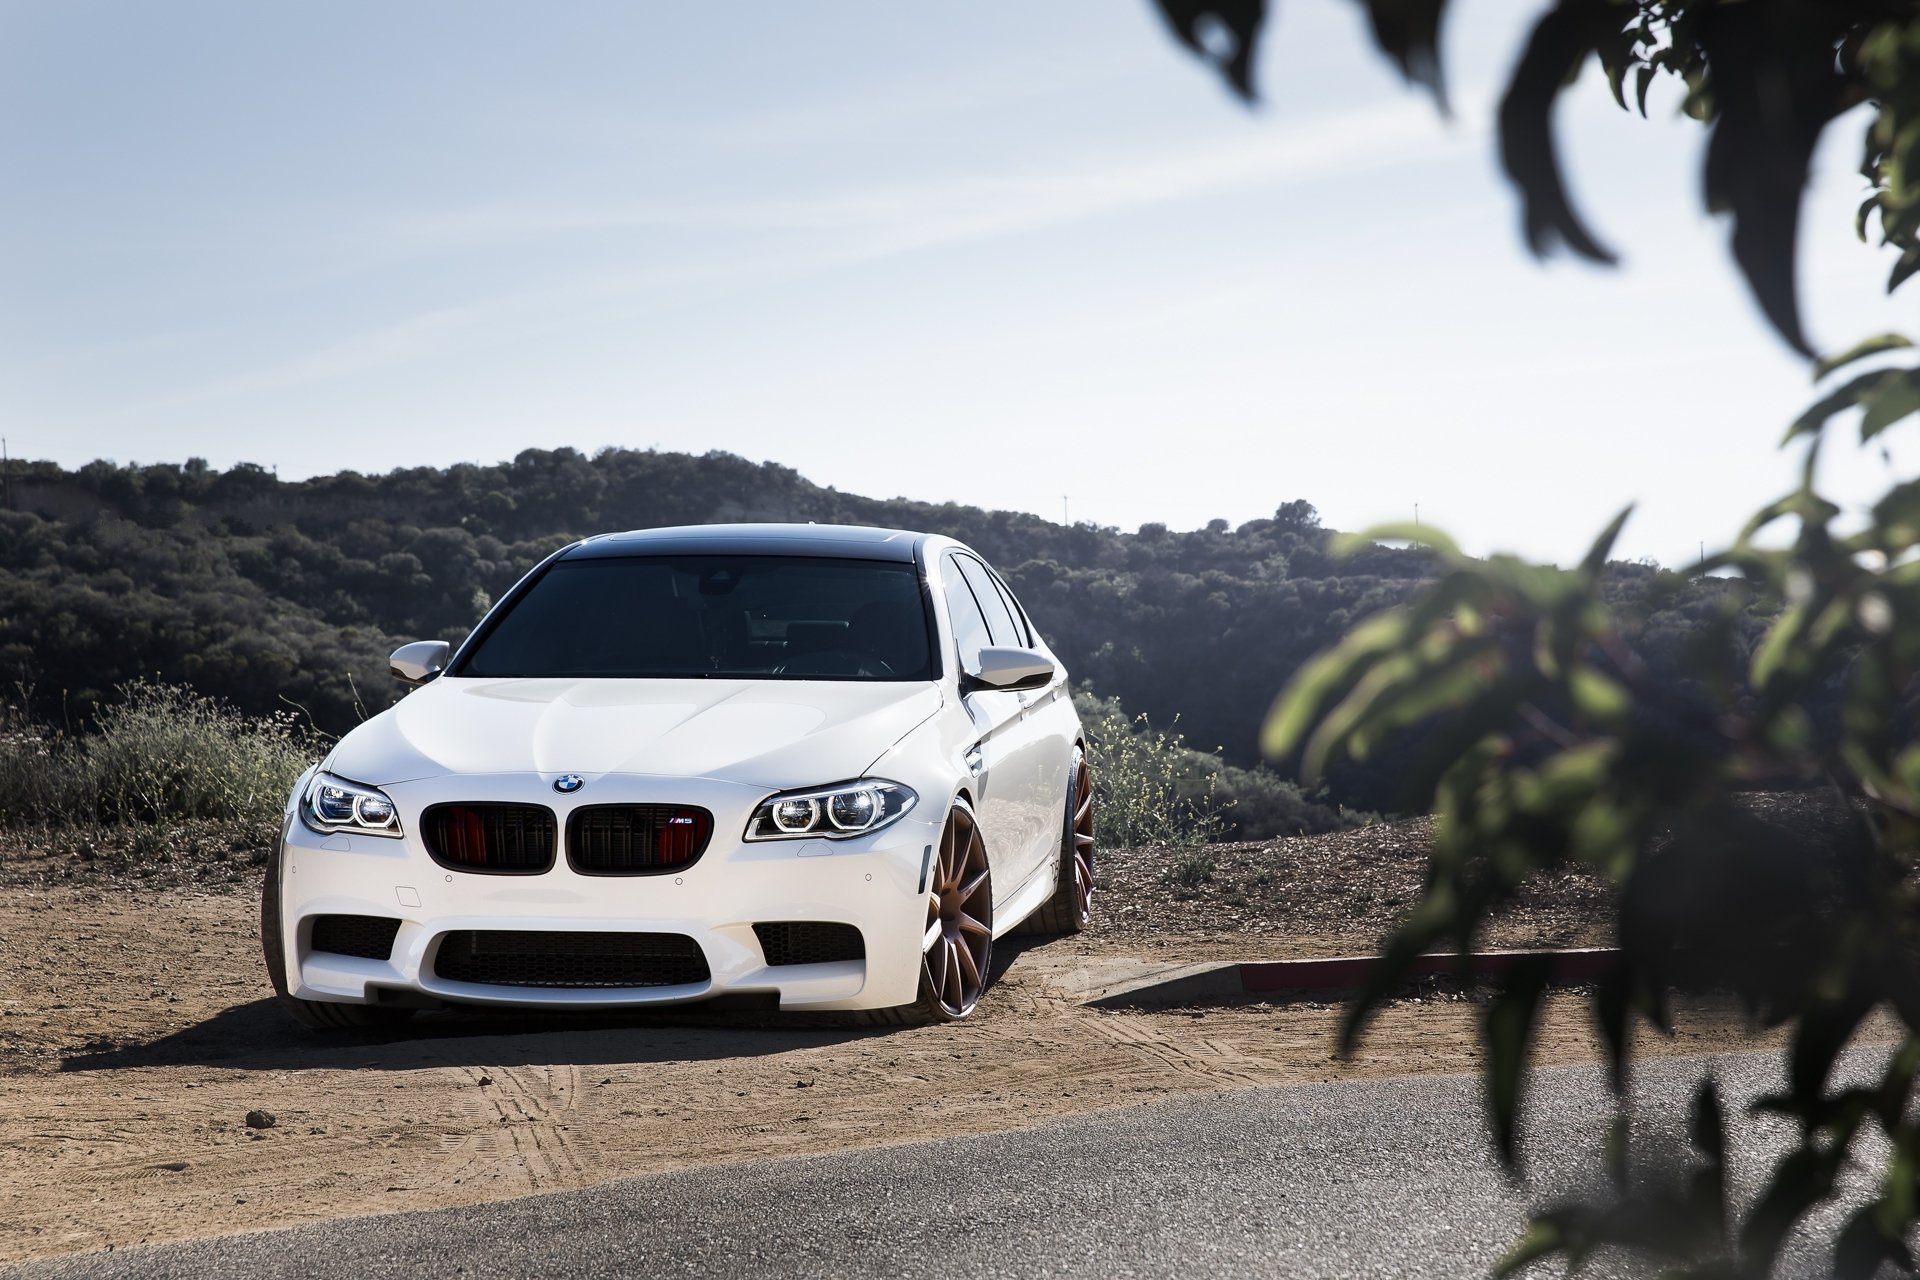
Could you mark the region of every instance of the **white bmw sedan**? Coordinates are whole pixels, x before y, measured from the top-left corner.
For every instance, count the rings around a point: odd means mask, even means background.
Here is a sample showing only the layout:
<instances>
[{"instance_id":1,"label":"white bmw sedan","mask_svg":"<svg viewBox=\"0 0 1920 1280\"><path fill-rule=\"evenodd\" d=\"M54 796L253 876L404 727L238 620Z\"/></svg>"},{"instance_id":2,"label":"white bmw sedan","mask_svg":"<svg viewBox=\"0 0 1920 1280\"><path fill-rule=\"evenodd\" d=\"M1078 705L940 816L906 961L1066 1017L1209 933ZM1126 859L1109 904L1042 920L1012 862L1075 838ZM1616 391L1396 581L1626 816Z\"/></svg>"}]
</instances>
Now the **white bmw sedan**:
<instances>
[{"instance_id":1,"label":"white bmw sedan","mask_svg":"<svg viewBox=\"0 0 1920 1280\"><path fill-rule=\"evenodd\" d=\"M590 538L560 550L526 575L454 652L444 642L411 643L393 654L394 673L417 687L397 705L356 728L298 782L266 874L261 919L265 960L275 989L296 1019L320 1028L379 1025L446 1004L572 1009L681 1004L874 1011L881 1020L958 1020L974 1010L990 977L993 940L1017 926L1072 932L1087 924L1092 890L1092 788L1064 672L1005 583L969 548L943 536L814 524L668 528Z\"/></svg>"}]
</instances>

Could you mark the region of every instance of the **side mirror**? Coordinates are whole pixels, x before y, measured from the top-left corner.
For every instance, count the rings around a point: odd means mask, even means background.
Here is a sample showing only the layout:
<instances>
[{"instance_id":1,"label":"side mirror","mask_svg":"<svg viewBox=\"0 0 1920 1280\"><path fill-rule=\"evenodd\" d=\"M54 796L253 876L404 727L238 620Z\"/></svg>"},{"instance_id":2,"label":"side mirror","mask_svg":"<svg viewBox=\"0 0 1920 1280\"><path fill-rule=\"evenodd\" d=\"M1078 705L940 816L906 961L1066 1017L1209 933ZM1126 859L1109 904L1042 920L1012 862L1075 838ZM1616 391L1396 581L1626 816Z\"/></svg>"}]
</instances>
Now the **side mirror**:
<instances>
[{"instance_id":1,"label":"side mirror","mask_svg":"<svg viewBox=\"0 0 1920 1280\"><path fill-rule=\"evenodd\" d=\"M1041 688L1051 683L1057 671L1056 665L1048 658L1032 650L1010 647L987 647L980 650L977 668L962 673L961 688L963 693L984 689L1015 691Z\"/></svg>"},{"instance_id":2,"label":"side mirror","mask_svg":"<svg viewBox=\"0 0 1920 1280\"><path fill-rule=\"evenodd\" d=\"M390 668L393 676L410 685L421 685L438 676L445 667L450 657L450 645L445 641L418 641L401 646L390 655Z\"/></svg>"}]
</instances>

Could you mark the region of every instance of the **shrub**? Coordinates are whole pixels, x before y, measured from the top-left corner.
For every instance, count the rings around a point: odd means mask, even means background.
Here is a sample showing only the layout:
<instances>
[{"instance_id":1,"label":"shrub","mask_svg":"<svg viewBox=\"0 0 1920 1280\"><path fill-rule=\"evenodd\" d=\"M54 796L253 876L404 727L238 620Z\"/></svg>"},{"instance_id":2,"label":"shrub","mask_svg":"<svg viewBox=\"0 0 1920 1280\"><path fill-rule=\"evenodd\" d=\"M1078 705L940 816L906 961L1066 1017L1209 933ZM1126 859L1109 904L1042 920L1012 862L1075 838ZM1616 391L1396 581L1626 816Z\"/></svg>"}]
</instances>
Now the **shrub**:
<instances>
[{"instance_id":1,"label":"shrub","mask_svg":"<svg viewBox=\"0 0 1920 1280\"><path fill-rule=\"evenodd\" d=\"M230 706L178 686L138 683L120 687L121 700L101 711L94 735L76 738L35 725L11 709L0 709L0 823L144 822L196 818L243 822L275 822L296 779L322 748L318 736L301 728L292 713L248 718Z\"/></svg>"},{"instance_id":2,"label":"shrub","mask_svg":"<svg viewBox=\"0 0 1920 1280\"><path fill-rule=\"evenodd\" d=\"M122 687L122 701L101 711L98 732L84 747L98 817L105 822L200 818L242 821L275 821L297 777L315 757L316 745L290 711L254 718L182 687L141 683Z\"/></svg>"},{"instance_id":3,"label":"shrub","mask_svg":"<svg viewBox=\"0 0 1920 1280\"><path fill-rule=\"evenodd\" d=\"M1315 834L1379 822L1380 814L1335 807L1307 795L1298 784L1265 767L1246 769L1220 762L1218 757L1205 756L1206 768L1214 768L1214 791L1222 805L1222 816L1227 826L1227 838L1257 842L1281 836Z\"/></svg>"},{"instance_id":4,"label":"shrub","mask_svg":"<svg viewBox=\"0 0 1920 1280\"><path fill-rule=\"evenodd\" d=\"M91 815L90 791L86 785L84 766L72 741L34 723L13 708L0 706L0 823L63 821Z\"/></svg>"},{"instance_id":5,"label":"shrub","mask_svg":"<svg viewBox=\"0 0 1920 1280\"><path fill-rule=\"evenodd\" d=\"M1172 881L1185 888L1196 888L1211 881L1217 866L1215 858L1207 853L1191 853L1182 857L1173 866L1170 873Z\"/></svg>"},{"instance_id":6,"label":"shrub","mask_svg":"<svg viewBox=\"0 0 1920 1280\"><path fill-rule=\"evenodd\" d=\"M1154 730L1143 716L1129 718L1116 699L1102 699L1084 691L1074 700L1088 738L1089 760L1096 793L1096 840L1108 846L1195 845L1214 839L1227 829L1217 791L1217 772L1209 771L1201 754L1185 747L1181 736Z\"/></svg>"},{"instance_id":7,"label":"shrub","mask_svg":"<svg viewBox=\"0 0 1920 1280\"><path fill-rule=\"evenodd\" d=\"M1378 821L1378 815L1333 808L1306 795L1297 784L1264 767L1247 769L1225 763L1220 755L1188 748L1180 734L1154 730L1144 715L1129 717L1116 699L1081 692L1074 701L1087 733L1096 792L1096 838L1108 846L1193 845L1222 839L1264 840L1279 836L1320 833Z\"/></svg>"}]
</instances>

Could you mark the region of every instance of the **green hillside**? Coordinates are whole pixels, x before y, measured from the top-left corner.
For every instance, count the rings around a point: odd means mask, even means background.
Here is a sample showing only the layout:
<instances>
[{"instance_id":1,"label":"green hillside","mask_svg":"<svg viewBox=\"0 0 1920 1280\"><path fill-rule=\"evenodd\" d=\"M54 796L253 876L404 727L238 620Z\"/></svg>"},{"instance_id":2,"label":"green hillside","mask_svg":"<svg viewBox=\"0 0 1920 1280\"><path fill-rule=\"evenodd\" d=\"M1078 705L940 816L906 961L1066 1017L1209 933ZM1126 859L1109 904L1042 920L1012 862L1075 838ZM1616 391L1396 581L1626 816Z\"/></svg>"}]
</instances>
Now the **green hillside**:
<instances>
[{"instance_id":1,"label":"green hillside","mask_svg":"<svg viewBox=\"0 0 1920 1280\"><path fill-rule=\"evenodd\" d=\"M256 714L299 706L324 730L338 733L394 697L384 657L399 642L428 636L458 640L500 594L549 551L581 535L636 527L743 520L816 521L906 527L955 535L977 548L1005 572L1078 682L1120 702L1241 765L1255 763L1258 723L1287 674L1365 614L1406 599L1430 569L1425 551L1376 545L1336 560L1312 505L1288 500L1268 519L1177 532L1151 523L1131 533L1085 523L1067 527L1029 514L851 495L813 484L789 468L729 456L607 450L591 457L566 449L525 451L503 465L404 469L377 476L346 472L290 483L250 464L219 472L198 461L135 467L96 462L72 472L49 463L13 463L7 509L0 509L0 676L40 717L83 725L121 682L145 676L186 683ZM1719 603L1720 583L1693 583L1639 564L1613 567L1621 594L1648 602L1645 648L1657 671ZM1390 761L1337 776L1334 794L1356 808L1391 808Z\"/></svg>"}]
</instances>

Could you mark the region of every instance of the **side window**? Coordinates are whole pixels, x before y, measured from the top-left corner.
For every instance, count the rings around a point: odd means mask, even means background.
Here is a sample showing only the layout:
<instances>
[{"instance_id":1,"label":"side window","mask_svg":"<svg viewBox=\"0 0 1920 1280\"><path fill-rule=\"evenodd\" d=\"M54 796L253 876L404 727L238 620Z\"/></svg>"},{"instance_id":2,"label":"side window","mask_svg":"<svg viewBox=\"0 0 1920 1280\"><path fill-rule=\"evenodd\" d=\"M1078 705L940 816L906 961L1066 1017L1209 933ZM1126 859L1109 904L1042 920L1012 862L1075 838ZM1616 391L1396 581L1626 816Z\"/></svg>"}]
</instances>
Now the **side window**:
<instances>
[{"instance_id":1,"label":"side window","mask_svg":"<svg viewBox=\"0 0 1920 1280\"><path fill-rule=\"evenodd\" d=\"M985 567L980 562L969 557L960 556L956 559L981 608L993 638L991 643L1002 646L1020 646L1024 644L1023 635Z\"/></svg>"},{"instance_id":2,"label":"side window","mask_svg":"<svg viewBox=\"0 0 1920 1280\"><path fill-rule=\"evenodd\" d=\"M949 556L942 563L942 580L962 670L977 668L979 651L994 643L985 618L955 558Z\"/></svg>"},{"instance_id":3,"label":"side window","mask_svg":"<svg viewBox=\"0 0 1920 1280\"><path fill-rule=\"evenodd\" d=\"M993 582L999 592L1005 606L1010 614L1020 636L1017 643L1029 648L1034 647L1034 637L1030 618L1026 615L1009 587L997 573L989 570Z\"/></svg>"}]
</instances>

